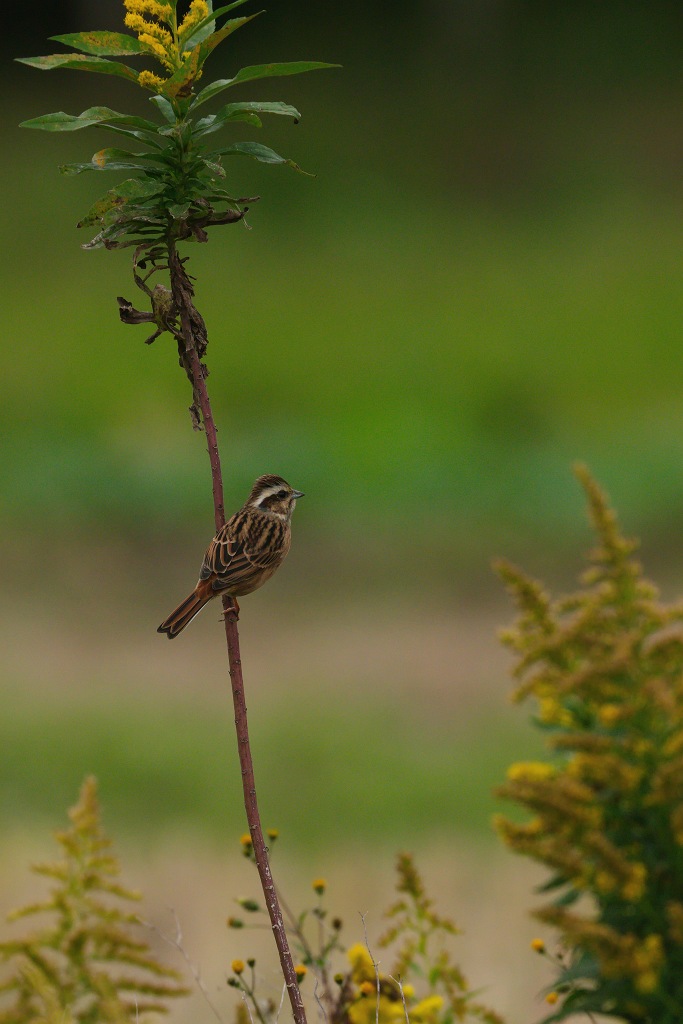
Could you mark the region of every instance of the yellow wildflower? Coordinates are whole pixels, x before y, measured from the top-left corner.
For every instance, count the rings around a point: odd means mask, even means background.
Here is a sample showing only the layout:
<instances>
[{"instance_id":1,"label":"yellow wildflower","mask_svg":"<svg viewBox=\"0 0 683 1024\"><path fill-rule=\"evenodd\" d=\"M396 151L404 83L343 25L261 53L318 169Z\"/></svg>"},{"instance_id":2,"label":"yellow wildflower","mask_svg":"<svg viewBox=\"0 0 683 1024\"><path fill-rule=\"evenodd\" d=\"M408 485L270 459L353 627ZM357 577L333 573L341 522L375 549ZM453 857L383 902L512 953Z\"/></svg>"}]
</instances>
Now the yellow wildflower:
<instances>
[{"instance_id":1,"label":"yellow wildflower","mask_svg":"<svg viewBox=\"0 0 683 1024\"><path fill-rule=\"evenodd\" d=\"M543 781L552 778L556 775L556 769L553 765L543 762L518 762L511 764L507 771L507 777L509 781Z\"/></svg>"},{"instance_id":2,"label":"yellow wildflower","mask_svg":"<svg viewBox=\"0 0 683 1024\"><path fill-rule=\"evenodd\" d=\"M144 70L139 73L138 79L138 83L141 87L149 89L155 92L159 92L162 90L164 83L163 79L149 71Z\"/></svg>"},{"instance_id":3,"label":"yellow wildflower","mask_svg":"<svg viewBox=\"0 0 683 1024\"><path fill-rule=\"evenodd\" d=\"M596 887L601 893L606 894L614 891L617 885L617 881L610 872L603 870L597 872L595 876L595 883Z\"/></svg>"},{"instance_id":4,"label":"yellow wildflower","mask_svg":"<svg viewBox=\"0 0 683 1024\"><path fill-rule=\"evenodd\" d=\"M360 993L364 996L369 996L373 994L376 990L376 985L369 981L370 980L365 980L360 984L359 989Z\"/></svg>"},{"instance_id":5,"label":"yellow wildflower","mask_svg":"<svg viewBox=\"0 0 683 1024\"><path fill-rule=\"evenodd\" d=\"M539 720L543 723L549 725L558 725L567 727L573 725L573 718L570 712L554 697L541 697L539 700Z\"/></svg>"},{"instance_id":6,"label":"yellow wildflower","mask_svg":"<svg viewBox=\"0 0 683 1024\"><path fill-rule=\"evenodd\" d=\"M159 57L165 62L167 61L168 57L167 49L162 42L150 34L145 32L141 32L138 37L140 42L149 47L153 52L155 56Z\"/></svg>"},{"instance_id":7,"label":"yellow wildflower","mask_svg":"<svg viewBox=\"0 0 683 1024\"><path fill-rule=\"evenodd\" d=\"M552 1005L558 1003L559 996L556 991L552 991L547 994L545 998L546 1002Z\"/></svg>"},{"instance_id":8,"label":"yellow wildflower","mask_svg":"<svg viewBox=\"0 0 683 1024\"><path fill-rule=\"evenodd\" d=\"M645 971L636 975L634 983L636 990L644 994L650 993L656 990L659 980L659 974L654 971Z\"/></svg>"},{"instance_id":9,"label":"yellow wildflower","mask_svg":"<svg viewBox=\"0 0 683 1024\"><path fill-rule=\"evenodd\" d=\"M411 1008L410 1015L411 1021L424 1022L424 1024L431 1024L436 1021L439 1011L443 1008L444 1002L443 997L437 995L433 995L425 998Z\"/></svg>"},{"instance_id":10,"label":"yellow wildflower","mask_svg":"<svg viewBox=\"0 0 683 1024\"><path fill-rule=\"evenodd\" d=\"M376 1024L378 1019L380 1024L405 1024L405 1013L401 999L391 999L383 994L379 997L379 1002L368 993L368 998L364 995L353 1003L347 1010L350 1024ZM374 987L371 992L376 993Z\"/></svg>"},{"instance_id":11,"label":"yellow wildflower","mask_svg":"<svg viewBox=\"0 0 683 1024\"><path fill-rule=\"evenodd\" d=\"M325 892L327 884L325 878L316 878L312 883L312 887L315 892L319 895L321 895Z\"/></svg>"},{"instance_id":12,"label":"yellow wildflower","mask_svg":"<svg viewBox=\"0 0 683 1024\"><path fill-rule=\"evenodd\" d=\"M188 33L191 29L201 21L208 16L209 12L208 6L205 0L192 0L189 8L183 20L178 29L178 33L181 38Z\"/></svg>"},{"instance_id":13,"label":"yellow wildflower","mask_svg":"<svg viewBox=\"0 0 683 1024\"><path fill-rule=\"evenodd\" d=\"M129 12L136 13L141 15L145 13L149 14L161 20L168 22L171 18L172 10L170 4L163 4L155 0L124 0L124 5Z\"/></svg>"},{"instance_id":14,"label":"yellow wildflower","mask_svg":"<svg viewBox=\"0 0 683 1024\"><path fill-rule=\"evenodd\" d=\"M367 948L362 943L356 943L347 950L347 956L352 968L351 973L353 981L360 985L364 981L370 981L374 983L376 978L376 973L375 966Z\"/></svg>"},{"instance_id":15,"label":"yellow wildflower","mask_svg":"<svg viewBox=\"0 0 683 1024\"><path fill-rule=\"evenodd\" d=\"M636 863L631 866L631 875L629 879L622 887L622 894L627 901L631 902L638 902L642 897L644 892L647 879L647 870L644 864L640 863Z\"/></svg>"},{"instance_id":16,"label":"yellow wildflower","mask_svg":"<svg viewBox=\"0 0 683 1024\"><path fill-rule=\"evenodd\" d=\"M129 28L136 32L146 32L151 23L147 21L140 15L134 12L133 12L126 15L124 19L124 24Z\"/></svg>"},{"instance_id":17,"label":"yellow wildflower","mask_svg":"<svg viewBox=\"0 0 683 1024\"><path fill-rule=\"evenodd\" d=\"M616 724L622 716L622 706L612 703L604 703L598 710L598 717L601 723L606 727L610 727Z\"/></svg>"},{"instance_id":18,"label":"yellow wildflower","mask_svg":"<svg viewBox=\"0 0 683 1024\"><path fill-rule=\"evenodd\" d=\"M298 964L294 967L297 979L298 984L302 982L308 972L308 968L303 964Z\"/></svg>"},{"instance_id":19,"label":"yellow wildflower","mask_svg":"<svg viewBox=\"0 0 683 1024\"><path fill-rule=\"evenodd\" d=\"M532 950L540 954L544 953L546 949L545 943L541 938L536 938L532 940L531 945Z\"/></svg>"},{"instance_id":20,"label":"yellow wildflower","mask_svg":"<svg viewBox=\"0 0 683 1024\"><path fill-rule=\"evenodd\" d=\"M244 972L245 968L245 964L243 960L239 959L236 959L231 962L231 968L234 974L240 975Z\"/></svg>"}]
</instances>

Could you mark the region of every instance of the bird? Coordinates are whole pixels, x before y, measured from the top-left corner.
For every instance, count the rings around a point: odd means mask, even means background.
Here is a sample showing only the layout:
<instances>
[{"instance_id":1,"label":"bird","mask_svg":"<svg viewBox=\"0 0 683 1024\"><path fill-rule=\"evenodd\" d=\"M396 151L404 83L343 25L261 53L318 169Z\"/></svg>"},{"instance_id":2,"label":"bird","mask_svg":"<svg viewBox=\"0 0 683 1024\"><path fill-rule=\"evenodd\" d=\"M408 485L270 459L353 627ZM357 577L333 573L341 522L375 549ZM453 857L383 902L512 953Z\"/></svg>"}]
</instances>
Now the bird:
<instances>
[{"instance_id":1,"label":"bird","mask_svg":"<svg viewBox=\"0 0 683 1024\"><path fill-rule=\"evenodd\" d=\"M276 571L288 553L291 543L291 518L298 499L304 496L302 492L291 487L282 477L270 474L259 477L253 485L247 501L219 530L206 551L196 587L161 624L157 631L174 640L208 602L217 596L230 595L239 616L239 605L235 599L251 593L263 585Z\"/></svg>"}]
</instances>

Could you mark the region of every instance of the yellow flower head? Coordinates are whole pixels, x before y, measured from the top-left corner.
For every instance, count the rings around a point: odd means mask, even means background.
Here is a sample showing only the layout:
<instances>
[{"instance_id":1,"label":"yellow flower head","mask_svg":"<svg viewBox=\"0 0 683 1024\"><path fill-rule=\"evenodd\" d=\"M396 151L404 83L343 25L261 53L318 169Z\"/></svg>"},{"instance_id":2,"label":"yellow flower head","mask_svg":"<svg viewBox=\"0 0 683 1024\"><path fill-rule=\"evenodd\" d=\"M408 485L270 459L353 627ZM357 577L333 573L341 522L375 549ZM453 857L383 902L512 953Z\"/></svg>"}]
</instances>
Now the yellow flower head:
<instances>
[{"instance_id":1,"label":"yellow flower head","mask_svg":"<svg viewBox=\"0 0 683 1024\"><path fill-rule=\"evenodd\" d=\"M234 974L240 975L244 972L245 968L245 964L243 960L239 959L236 959L231 962L231 968Z\"/></svg>"},{"instance_id":2,"label":"yellow flower head","mask_svg":"<svg viewBox=\"0 0 683 1024\"><path fill-rule=\"evenodd\" d=\"M164 80L158 76L147 70L144 70L139 73L138 80L138 84L142 87L157 93L161 92L164 84Z\"/></svg>"},{"instance_id":3,"label":"yellow flower head","mask_svg":"<svg viewBox=\"0 0 683 1024\"><path fill-rule=\"evenodd\" d=\"M208 16L209 12L208 6L205 0L192 0L189 8L182 22L178 28L178 33L181 38L189 34L190 30L201 21Z\"/></svg>"},{"instance_id":4,"label":"yellow flower head","mask_svg":"<svg viewBox=\"0 0 683 1024\"><path fill-rule=\"evenodd\" d=\"M598 716L601 723L606 727L610 727L616 724L622 716L622 709L620 705L612 703L605 703L598 708Z\"/></svg>"},{"instance_id":5,"label":"yellow flower head","mask_svg":"<svg viewBox=\"0 0 683 1024\"><path fill-rule=\"evenodd\" d=\"M507 771L507 777L509 781L544 781L554 777L557 773L556 769L553 765L543 762L519 762L511 764Z\"/></svg>"},{"instance_id":6,"label":"yellow flower head","mask_svg":"<svg viewBox=\"0 0 683 1024\"><path fill-rule=\"evenodd\" d=\"M531 946L532 950L540 954L544 953L546 948L543 940L539 938L532 939Z\"/></svg>"},{"instance_id":7,"label":"yellow flower head","mask_svg":"<svg viewBox=\"0 0 683 1024\"><path fill-rule=\"evenodd\" d=\"M148 14L162 21L168 22L172 14L172 10L170 4L163 4L155 0L124 0L124 5L128 12L141 15Z\"/></svg>"},{"instance_id":8,"label":"yellow flower head","mask_svg":"<svg viewBox=\"0 0 683 1024\"><path fill-rule=\"evenodd\" d=\"M305 977L308 972L308 968L303 964L297 964L294 969L296 974L297 980L300 984Z\"/></svg>"},{"instance_id":9,"label":"yellow flower head","mask_svg":"<svg viewBox=\"0 0 683 1024\"><path fill-rule=\"evenodd\" d=\"M138 37L140 42L149 47L155 56L161 59L165 63L166 63L168 55L166 46L158 39L146 32L141 32Z\"/></svg>"},{"instance_id":10,"label":"yellow flower head","mask_svg":"<svg viewBox=\"0 0 683 1024\"><path fill-rule=\"evenodd\" d=\"M124 20L125 25L137 33L139 41L149 50L150 54L157 58L169 72L173 73L179 65L179 48L169 30L160 23L170 21L172 14L171 7L167 4L158 3L157 0L124 0L127 11ZM141 84L145 87L150 88L148 76ZM144 15L151 15L147 19Z\"/></svg>"},{"instance_id":11,"label":"yellow flower head","mask_svg":"<svg viewBox=\"0 0 683 1024\"><path fill-rule=\"evenodd\" d=\"M356 943L347 950L347 956L352 968L351 972L353 981L360 985L365 981L369 981L375 983L376 977L375 966L367 948L362 943Z\"/></svg>"},{"instance_id":12,"label":"yellow flower head","mask_svg":"<svg viewBox=\"0 0 683 1024\"><path fill-rule=\"evenodd\" d=\"M443 1008L444 1002L443 997L436 995L432 995L422 1000L410 1009L410 1020L423 1024L436 1024L439 1012Z\"/></svg>"},{"instance_id":13,"label":"yellow flower head","mask_svg":"<svg viewBox=\"0 0 683 1024\"><path fill-rule=\"evenodd\" d=\"M312 883L312 888L318 895L322 895L325 891L327 886L326 880L323 878L316 878Z\"/></svg>"},{"instance_id":14,"label":"yellow flower head","mask_svg":"<svg viewBox=\"0 0 683 1024\"><path fill-rule=\"evenodd\" d=\"M638 862L631 865L631 870L630 877L625 883L622 888L622 894L624 898L630 902L638 902L642 897L645 890L647 879L647 869L643 863Z\"/></svg>"}]
</instances>

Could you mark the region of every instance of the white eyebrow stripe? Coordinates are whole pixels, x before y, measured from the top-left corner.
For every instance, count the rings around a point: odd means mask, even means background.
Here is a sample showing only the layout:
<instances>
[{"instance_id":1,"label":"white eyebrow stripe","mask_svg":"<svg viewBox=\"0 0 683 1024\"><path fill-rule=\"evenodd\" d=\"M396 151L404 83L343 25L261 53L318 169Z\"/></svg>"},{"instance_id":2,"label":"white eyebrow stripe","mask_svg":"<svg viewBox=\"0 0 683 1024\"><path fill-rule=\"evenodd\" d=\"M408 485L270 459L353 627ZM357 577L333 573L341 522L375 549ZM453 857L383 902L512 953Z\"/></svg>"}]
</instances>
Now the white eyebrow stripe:
<instances>
[{"instance_id":1,"label":"white eyebrow stripe","mask_svg":"<svg viewBox=\"0 0 683 1024\"><path fill-rule=\"evenodd\" d=\"M269 497L273 496L283 489L282 485L274 485L267 489L262 492L252 503L255 507L261 505L264 500Z\"/></svg>"}]
</instances>

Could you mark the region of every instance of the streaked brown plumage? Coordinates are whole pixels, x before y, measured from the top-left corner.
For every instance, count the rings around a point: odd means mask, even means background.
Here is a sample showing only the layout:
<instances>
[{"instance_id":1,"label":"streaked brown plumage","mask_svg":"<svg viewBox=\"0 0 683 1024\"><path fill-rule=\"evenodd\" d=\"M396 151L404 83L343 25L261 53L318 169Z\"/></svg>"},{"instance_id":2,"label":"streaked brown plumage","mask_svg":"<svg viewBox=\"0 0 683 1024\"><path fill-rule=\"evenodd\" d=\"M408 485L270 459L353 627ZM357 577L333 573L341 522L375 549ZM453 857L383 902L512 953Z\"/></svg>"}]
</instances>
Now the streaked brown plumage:
<instances>
[{"instance_id":1,"label":"streaked brown plumage","mask_svg":"<svg viewBox=\"0 0 683 1024\"><path fill-rule=\"evenodd\" d=\"M210 600L219 595L228 595L234 598L246 595L259 588L273 575L288 553L291 542L291 517L298 498L303 496L303 492L295 490L279 476L266 475L257 479L244 506L231 517L214 538L206 551L197 585L194 590L164 621L158 628L158 632L166 634L170 640L175 638Z\"/></svg>"}]
</instances>

